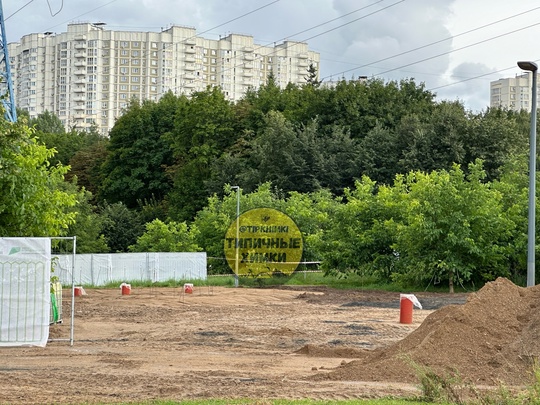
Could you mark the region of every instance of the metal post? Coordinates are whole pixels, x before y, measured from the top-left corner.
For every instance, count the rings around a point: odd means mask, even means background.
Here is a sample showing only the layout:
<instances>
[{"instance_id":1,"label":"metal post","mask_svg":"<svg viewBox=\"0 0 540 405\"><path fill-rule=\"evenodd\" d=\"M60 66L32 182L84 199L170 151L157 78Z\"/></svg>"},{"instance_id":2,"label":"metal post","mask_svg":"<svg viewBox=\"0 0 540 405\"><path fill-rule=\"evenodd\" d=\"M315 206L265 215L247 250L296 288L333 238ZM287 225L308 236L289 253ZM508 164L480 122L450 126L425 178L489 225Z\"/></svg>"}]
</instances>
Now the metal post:
<instances>
[{"instance_id":1,"label":"metal post","mask_svg":"<svg viewBox=\"0 0 540 405\"><path fill-rule=\"evenodd\" d=\"M239 274L238 276L239 268L239 227L240 205L240 186L232 186L231 188L236 190L237 194L236 215L236 229L235 252L235 278L234 283L237 288L239 284Z\"/></svg>"},{"instance_id":2,"label":"metal post","mask_svg":"<svg viewBox=\"0 0 540 405\"><path fill-rule=\"evenodd\" d=\"M530 135L530 148L529 171L529 193L528 216L528 236L527 259L527 287L535 286L535 219L536 173L536 132L537 110L537 73L538 67L536 63L528 61L521 61L516 64L522 69L531 72L533 77L532 84L532 101L531 112Z\"/></svg>"}]
</instances>

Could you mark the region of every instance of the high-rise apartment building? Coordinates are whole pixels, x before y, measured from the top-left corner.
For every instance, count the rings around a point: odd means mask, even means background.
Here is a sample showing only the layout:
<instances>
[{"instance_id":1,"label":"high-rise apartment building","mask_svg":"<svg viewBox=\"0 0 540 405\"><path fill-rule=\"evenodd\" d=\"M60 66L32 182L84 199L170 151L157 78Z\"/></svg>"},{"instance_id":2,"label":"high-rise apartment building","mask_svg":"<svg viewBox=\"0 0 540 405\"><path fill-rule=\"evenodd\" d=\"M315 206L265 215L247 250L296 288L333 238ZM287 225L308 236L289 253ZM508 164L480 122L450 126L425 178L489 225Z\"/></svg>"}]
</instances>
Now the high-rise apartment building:
<instances>
[{"instance_id":1,"label":"high-rise apartment building","mask_svg":"<svg viewBox=\"0 0 540 405\"><path fill-rule=\"evenodd\" d=\"M216 40L198 37L194 28L174 26L159 32L108 31L103 24L75 23L68 25L67 32L56 34L48 32L25 35L20 42L8 44L12 77L17 107L28 111L32 118L45 111L52 112L60 118L66 128L86 129L96 125L102 133L106 134L132 98L157 101L166 92L171 91L175 94L187 94L203 90L208 86L219 86L230 101L237 101L242 98L248 88L256 88L265 83L271 71L280 86L305 83L310 63L319 71L320 55L309 50L306 43L289 41L273 46L255 45L252 36L235 34Z\"/></svg>"},{"instance_id":2,"label":"high-rise apartment building","mask_svg":"<svg viewBox=\"0 0 540 405\"><path fill-rule=\"evenodd\" d=\"M504 78L490 83L490 107L508 109L517 111L524 110L530 111L532 104L532 74L527 73L513 78Z\"/></svg>"}]
</instances>

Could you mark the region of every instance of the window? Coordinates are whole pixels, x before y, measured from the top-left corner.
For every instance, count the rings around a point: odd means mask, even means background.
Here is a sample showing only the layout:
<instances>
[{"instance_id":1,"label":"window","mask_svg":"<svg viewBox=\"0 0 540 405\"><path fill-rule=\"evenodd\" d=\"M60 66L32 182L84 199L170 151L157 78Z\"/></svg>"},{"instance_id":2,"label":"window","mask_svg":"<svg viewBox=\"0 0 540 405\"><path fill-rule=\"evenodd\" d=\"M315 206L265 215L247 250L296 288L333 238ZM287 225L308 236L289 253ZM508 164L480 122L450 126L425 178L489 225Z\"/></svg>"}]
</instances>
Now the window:
<instances>
[{"instance_id":1,"label":"window","mask_svg":"<svg viewBox=\"0 0 540 405\"><path fill-rule=\"evenodd\" d=\"M120 85L120 90L123 91L127 91L128 87L127 85Z\"/></svg>"},{"instance_id":2,"label":"window","mask_svg":"<svg viewBox=\"0 0 540 405\"><path fill-rule=\"evenodd\" d=\"M125 41L121 41L120 46L124 48L127 47L129 47L129 42Z\"/></svg>"},{"instance_id":3,"label":"window","mask_svg":"<svg viewBox=\"0 0 540 405\"><path fill-rule=\"evenodd\" d=\"M140 70L140 68L132 68L132 74L139 74Z\"/></svg>"},{"instance_id":4,"label":"window","mask_svg":"<svg viewBox=\"0 0 540 405\"><path fill-rule=\"evenodd\" d=\"M122 55L120 56L128 56L129 53L128 50L123 49L120 54Z\"/></svg>"}]
</instances>

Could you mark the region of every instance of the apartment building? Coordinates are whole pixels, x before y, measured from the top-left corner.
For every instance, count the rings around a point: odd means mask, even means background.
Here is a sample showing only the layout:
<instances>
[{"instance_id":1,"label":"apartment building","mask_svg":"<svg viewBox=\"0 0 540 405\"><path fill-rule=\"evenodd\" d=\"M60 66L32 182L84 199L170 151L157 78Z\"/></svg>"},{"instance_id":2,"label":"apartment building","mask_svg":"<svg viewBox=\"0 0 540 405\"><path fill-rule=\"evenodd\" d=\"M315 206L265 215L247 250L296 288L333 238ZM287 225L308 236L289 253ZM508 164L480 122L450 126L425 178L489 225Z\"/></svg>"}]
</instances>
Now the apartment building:
<instances>
[{"instance_id":1,"label":"apartment building","mask_svg":"<svg viewBox=\"0 0 540 405\"><path fill-rule=\"evenodd\" d=\"M533 78L531 73L526 73L512 78L504 78L490 83L490 107L497 108L501 108L519 111L522 109L530 111L532 104L532 80Z\"/></svg>"},{"instance_id":2,"label":"apartment building","mask_svg":"<svg viewBox=\"0 0 540 405\"><path fill-rule=\"evenodd\" d=\"M233 102L241 99L249 88L257 88L266 82L268 76L272 71L278 84L283 87L289 83L304 84L310 63L319 70L320 54L309 50L306 43L289 41L273 46L256 45L251 35L232 34L216 40L197 37L195 27L173 26L160 32L108 31L103 23L74 23L68 25L67 32L57 34L49 32L25 35L18 43L9 43L8 49L17 107L28 111L32 118L45 111L50 111L59 117L66 128L88 129L95 125L104 134L108 133L131 99L156 101L168 91L188 95L195 91L202 91L208 86L220 86L226 97Z\"/></svg>"}]
</instances>

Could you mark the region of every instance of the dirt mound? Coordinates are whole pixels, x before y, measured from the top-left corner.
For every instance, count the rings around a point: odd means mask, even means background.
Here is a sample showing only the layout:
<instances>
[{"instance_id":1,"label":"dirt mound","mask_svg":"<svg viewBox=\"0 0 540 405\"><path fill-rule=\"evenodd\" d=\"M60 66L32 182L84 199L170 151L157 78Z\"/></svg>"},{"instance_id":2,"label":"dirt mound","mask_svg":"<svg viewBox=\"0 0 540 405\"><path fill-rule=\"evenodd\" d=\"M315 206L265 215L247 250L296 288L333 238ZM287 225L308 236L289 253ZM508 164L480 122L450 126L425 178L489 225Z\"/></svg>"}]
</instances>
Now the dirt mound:
<instances>
[{"instance_id":1,"label":"dirt mound","mask_svg":"<svg viewBox=\"0 0 540 405\"><path fill-rule=\"evenodd\" d=\"M304 355L309 357L346 358L355 358L364 356L367 350L368 349L357 349L345 347L337 348L333 348L325 346L306 345L294 353Z\"/></svg>"},{"instance_id":2,"label":"dirt mound","mask_svg":"<svg viewBox=\"0 0 540 405\"><path fill-rule=\"evenodd\" d=\"M464 305L450 305L437 310L426 318L422 325L404 339L387 347L371 351L360 358L325 374L319 374L314 378L338 380L415 382L417 378L410 361L425 366L439 373L457 373L466 380L478 384L496 385L502 383L509 385L521 385L531 381L533 361L540 355L539 339L540 335L540 285L528 288L519 287L506 279L500 278L487 284L478 292L470 296Z\"/></svg>"}]
</instances>

